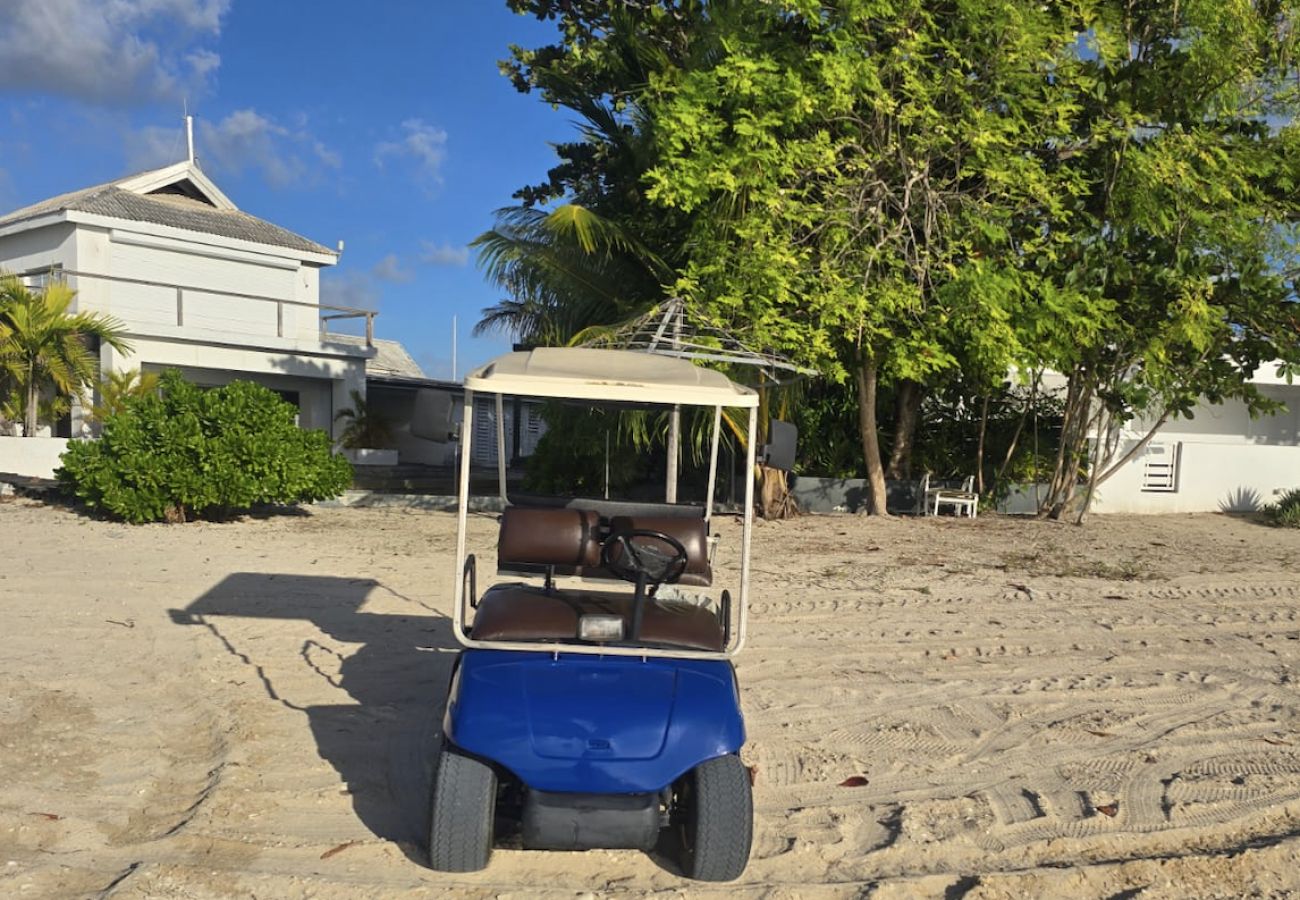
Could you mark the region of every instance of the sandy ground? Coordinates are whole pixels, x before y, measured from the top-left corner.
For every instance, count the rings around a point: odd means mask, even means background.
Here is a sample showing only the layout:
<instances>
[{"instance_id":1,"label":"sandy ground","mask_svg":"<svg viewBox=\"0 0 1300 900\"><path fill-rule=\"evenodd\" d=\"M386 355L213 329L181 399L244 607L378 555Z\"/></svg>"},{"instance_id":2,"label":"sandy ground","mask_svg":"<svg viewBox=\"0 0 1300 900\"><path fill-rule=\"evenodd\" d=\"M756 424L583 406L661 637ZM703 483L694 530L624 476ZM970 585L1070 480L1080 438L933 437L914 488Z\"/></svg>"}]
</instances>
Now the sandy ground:
<instances>
[{"instance_id":1,"label":"sandy ground","mask_svg":"<svg viewBox=\"0 0 1300 900\"><path fill-rule=\"evenodd\" d=\"M1085 528L1002 518L876 521L843 515L758 525L751 643L738 662L750 738L744 757L757 768L755 856L738 885L712 889L682 880L669 859L632 852L538 853L498 848L486 873L452 876L427 871L420 859L430 753L454 649L448 626L452 516L427 512L331 509L223 524L131 528L13 500L0 505L0 895L7 897L495 897L727 893L755 897L1222 897L1300 895L1300 535L1222 516L1094 517ZM719 585L734 583L738 527L725 522ZM490 560L494 521L478 516L471 538Z\"/></svg>"}]
</instances>

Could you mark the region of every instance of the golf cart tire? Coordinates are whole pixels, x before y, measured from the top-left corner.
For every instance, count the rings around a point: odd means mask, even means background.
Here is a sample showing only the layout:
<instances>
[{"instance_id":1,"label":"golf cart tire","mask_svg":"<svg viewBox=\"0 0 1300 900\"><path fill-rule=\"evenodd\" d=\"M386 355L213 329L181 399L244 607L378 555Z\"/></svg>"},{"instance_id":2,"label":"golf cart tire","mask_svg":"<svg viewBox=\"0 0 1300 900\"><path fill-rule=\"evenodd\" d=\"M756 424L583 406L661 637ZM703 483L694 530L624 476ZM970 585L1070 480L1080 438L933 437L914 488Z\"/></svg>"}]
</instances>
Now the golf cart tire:
<instances>
[{"instance_id":1,"label":"golf cart tire","mask_svg":"<svg viewBox=\"0 0 1300 900\"><path fill-rule=\"evenodd\" d=\"M690 775L689 807L686 811L686 838L684 842L682 866L687 877L702 881L721 882L736 880L743 872L750 856L753 822L752 790L749 772L736 754L713 758L696 767Z\"/></svg>"},{"instance_id":2,"label":"golf cart tire","mask_svg":"<svg viewBox=\"0 0 1300 900\"><path fill-rule=\"evenodd\" d=\"M435 870L449 872L468 872L481 870L487 866L492 850L497 779L494 771L489 765L443 746L434 770L429 841L430 866Z\"/></svg>"}]
</instances>

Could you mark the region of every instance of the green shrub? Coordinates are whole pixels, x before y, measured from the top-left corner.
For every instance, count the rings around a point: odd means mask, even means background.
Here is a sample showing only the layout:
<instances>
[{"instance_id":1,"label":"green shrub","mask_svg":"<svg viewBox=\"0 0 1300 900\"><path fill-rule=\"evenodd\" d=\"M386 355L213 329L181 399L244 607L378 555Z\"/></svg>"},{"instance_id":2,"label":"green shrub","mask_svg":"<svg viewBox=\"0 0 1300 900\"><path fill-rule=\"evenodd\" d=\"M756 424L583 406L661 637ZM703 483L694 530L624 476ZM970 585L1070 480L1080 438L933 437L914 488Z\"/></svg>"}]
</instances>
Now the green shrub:
<instances>
[{"instance_id":1,"label":"green shrub","mask_svg":"<svg viewBox=\"0 0 1300 900\"><path fill-rule=\"evenodd\" d=\"M268 389L252 383L239 381L206 391L184 380L179 373L170 370L162 376L159 393L126 399L123 410L106 416L99 440L71 442L55 475L66 489L90 507L133 523L164 520L176 522L199 516L224 516L262 504L292 504L337 496L351 484L351 467L345 458L331 454L331 440L323 431L299 429L295 423L296 409Z\"/></svg>"},{"instance_id":2,"label":"green shrub","mask_svg":"<svg viewBox=\"0 0 1300 900\"><path fill-rule=\"evenodd\" d=\"M1282 527L1300 527L1300 487L1283 492L1276 503L1266 505L1263 509L1265 516L1272 524Z\"/></svg>"}]
</instances>

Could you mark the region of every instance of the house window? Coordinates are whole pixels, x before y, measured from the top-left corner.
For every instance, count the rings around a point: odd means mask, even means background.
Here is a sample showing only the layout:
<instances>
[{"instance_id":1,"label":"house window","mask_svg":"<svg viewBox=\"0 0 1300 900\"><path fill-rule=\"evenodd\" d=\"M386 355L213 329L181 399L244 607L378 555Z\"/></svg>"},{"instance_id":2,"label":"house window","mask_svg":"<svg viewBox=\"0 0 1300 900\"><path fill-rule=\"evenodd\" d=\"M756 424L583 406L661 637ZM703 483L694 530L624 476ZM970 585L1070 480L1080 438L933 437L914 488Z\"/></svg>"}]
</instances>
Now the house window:
<instances>
[{"instance_id":1,"label":"house window","mask_svg":"<svg viewBox=\"0 0 1300 900\"><path fill-rule=\"evenodd\" d=\"M43 291L53 283L63 281L62 264L54 264L47 267L26 271L19 278L25 286L34 291Z\"/></svg>"},{"instance_id":2,"label":"house window","mask_svg":"<svg viewBox=\"0 0 1300 900\"><path fill-rule=\"evenodd\" d=\"M1150 443L1143 454L1142 492L1176 492L1178 488L1178 475L1181 443Z\"/></svg>"}]
</instances>

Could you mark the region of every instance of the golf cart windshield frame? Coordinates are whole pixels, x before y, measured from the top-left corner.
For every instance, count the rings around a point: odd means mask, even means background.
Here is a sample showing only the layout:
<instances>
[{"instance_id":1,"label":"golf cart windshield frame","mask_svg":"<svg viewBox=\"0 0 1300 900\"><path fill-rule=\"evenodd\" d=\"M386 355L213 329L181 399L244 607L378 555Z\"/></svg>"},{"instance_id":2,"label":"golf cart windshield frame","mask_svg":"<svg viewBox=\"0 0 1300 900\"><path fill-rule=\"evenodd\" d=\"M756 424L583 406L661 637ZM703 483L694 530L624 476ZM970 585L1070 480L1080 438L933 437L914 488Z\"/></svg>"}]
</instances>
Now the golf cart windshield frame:
<instances>
[{"instance_id":1,"label":"golf cart windshield frame","mask_svg":"<svg viewBox=\"0 0 1300 900\"><path fill-rule=\"evenodd\" d=\"M751 541L753 525L753 471L756 459L758 396L753 390L736 384L717 372L695 366L687 362L642 352L577 348L543 348L532 351L511 353L467 374L465 381L464 414L461 432L457 539L454 582L453 633L462 645L473 648L613 656L727 659L739 652L746 641ZM494 395L496 408L498 477L501 499L506 502L504 396L627 402L662 407L689 406L712 407L715 412L704 519L711 519L718 462L722 408L746 408L748 412L744 501L739 590L731 613L735 620L728 645L715 652L646 646L598 645L552 641L484 641L471 639L466 632L467 612L466 577L468 507L475 392Z\"/></svg>"}]
</instances>

